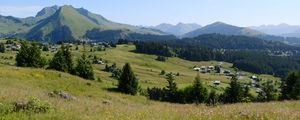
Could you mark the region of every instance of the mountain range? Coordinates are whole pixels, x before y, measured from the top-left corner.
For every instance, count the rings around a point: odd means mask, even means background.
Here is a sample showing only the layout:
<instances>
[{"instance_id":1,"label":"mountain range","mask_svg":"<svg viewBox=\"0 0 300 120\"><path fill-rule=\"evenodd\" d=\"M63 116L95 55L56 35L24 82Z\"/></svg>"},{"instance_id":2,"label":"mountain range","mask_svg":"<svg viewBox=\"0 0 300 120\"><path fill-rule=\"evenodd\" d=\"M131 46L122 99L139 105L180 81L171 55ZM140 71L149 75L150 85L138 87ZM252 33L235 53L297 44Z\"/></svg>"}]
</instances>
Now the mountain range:
<instances>
[{"instance_id":1,"label":"mountain range","mask_svg":"<svg viewBox=\"0 0 300 120\"><path fill-rule=\"evenodd\" d=\"M10 16L0 16L0 37L15 37L24 38L30 40L36 40L42 42L52 42L65 41L84 40L107 41L115 41L121 38L135 40L162 39L175 39L175 36L165 33L161 31L149 28L140 27L124 24L114 22L107 19L100 15L92 13L87 10L83 8L75 8L69 5L61 6L62 7L57 6L47 7L43 9L34 17L22 18L18 18Z\"/></svg>"},{"instance_id":2,"label":"mountain range","mask_svg":"<svg viewBox=\"0 0 300 120\"><path fill-rule=\"evenodd\" d=\"M278 41L286 43L291 45L295 45L299 46L300 44L300 38L295 37L291 37L287 36L286 37L278 35L270 35L248 27L240 27L224 23L220 22L216 22L214 23L213 23L203 27L190 32L183 35L183 38L193 38L199 36L199 35L216 33L226 35L234 35L243 36L254 37L266 40L274 41Z\"/></svg>"},{"instance_id":3,"label":"mountain range","mask_svg":"<svg viewBox=\"0 0 300 120\"><path fill-rule=\"evenodd\" d=\"M275 25L268 25L253 27L240 27L220 22L216 22L202 27L202 26L194 23L190 24L179 23L176 25L168 24L164 23L156 26L148 27L143 27L124 24L111 21L100 15L90 12L83 8L75 8L69 5L62 6L53 6L44 8L33 17L21 18L10 16L0 16L0 37L12 37L23 38L29 40L36 40L40 42L51 42L53 43L61 41L68 41L68 42L80 40L105 41L114 42L119 39L142 40L165 40L181 38L192 38L200 35L216 33L226 35L234 35L254 37L266 40L279 41L292 45L300 45L300 26L294 26L285 24Z\"/></svg>"},{"instance_id":4,"label":"mountain range","mask_svg":"<svg viewBox=\"0 0 300 120\"><path fill-rule=\"evenodd\" d=\"M294 25L290 25L283 23L282 24L274 25L268 25L254 26L250 26L249 28L257 30L263 32L267 34L276 35L281 35L296 32L294 31L300 30L300 26Z\"/></svg>"},{"instance_id":5,"label":"mountain range","mask_svg":"<svg viewBox=\"0 0 300 120\"><path fill-rule=\"evenodd\" d=\"M195 30L185 34L182 36L185 37L190 38L199 36L200 35L206 34L217 33L227 35L238 35L253 36L257 36L264 35L264 33L258 31L245 27L239 27L231 25L221 22L216 22L211 24L210 24L201 28Z\"/></svg>"},{"instance_id":6,"label":"mountain range","mask_svg":"<svg viewBox=\"0 0 300 120\"><path fill-rule=\"evenodd\" d=\"M160 24L159 25L150 27L151 28L160 30L167 33L172 34L179 37L187 33L195 30L201 28L201 25L199 25L195 23L186 24L184 23L179 23L176 25L175 25L164 23Z\"/></svg>"}]
</instances>

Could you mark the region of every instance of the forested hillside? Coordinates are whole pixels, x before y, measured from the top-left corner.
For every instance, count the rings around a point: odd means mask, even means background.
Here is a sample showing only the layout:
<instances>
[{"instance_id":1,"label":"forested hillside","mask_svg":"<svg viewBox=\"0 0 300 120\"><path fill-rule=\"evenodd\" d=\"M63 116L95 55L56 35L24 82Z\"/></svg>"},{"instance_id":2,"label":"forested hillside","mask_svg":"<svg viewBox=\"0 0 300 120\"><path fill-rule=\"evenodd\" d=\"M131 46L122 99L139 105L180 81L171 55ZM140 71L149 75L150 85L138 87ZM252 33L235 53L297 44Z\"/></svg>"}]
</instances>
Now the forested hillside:
<instances>
[{"instance_id":1,"label":"forested hillside","mask_svg":"<svg viewBox=\"0 0 300 120\"><path fill-rule=\"evenodd\" d=\"M160 55L168 57L177 56L184 59L195 61L207 61L212 60L232 62L234 66L240 69L249 71L257 73L274 74L282 77L286 75L290 71L296 70L300 69L299 56L299 48L292 46L279 42L266 41L261 39L243 36L228 36L217 34L209 34L190 39L175 40L159 42L136 42L135 44L137 49L136 52Z\"/></svg>"}]
</instances>

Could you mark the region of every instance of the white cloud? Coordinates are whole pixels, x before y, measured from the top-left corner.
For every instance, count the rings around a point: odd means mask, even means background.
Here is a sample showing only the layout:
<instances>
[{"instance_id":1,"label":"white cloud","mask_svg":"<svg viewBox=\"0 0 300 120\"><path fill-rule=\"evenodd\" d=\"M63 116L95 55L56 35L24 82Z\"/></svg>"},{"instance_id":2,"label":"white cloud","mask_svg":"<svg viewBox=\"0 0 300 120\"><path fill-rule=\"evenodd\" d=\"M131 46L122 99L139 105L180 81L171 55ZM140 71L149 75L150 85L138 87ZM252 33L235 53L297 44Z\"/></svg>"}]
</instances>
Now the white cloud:
<instances>
[{"instance_id":1,"label":"white cloud","mask_svg":"<svg viewBox=\"0 0 300 120\"><path fill-rule=\"evenodd\" d=\"M22 17L22 18L24 17L35 16L37 12L41 10L44 7L40 6L4 6L0 5L0 14L5 16L9 16Z\"/></svg>"}]
</instances>

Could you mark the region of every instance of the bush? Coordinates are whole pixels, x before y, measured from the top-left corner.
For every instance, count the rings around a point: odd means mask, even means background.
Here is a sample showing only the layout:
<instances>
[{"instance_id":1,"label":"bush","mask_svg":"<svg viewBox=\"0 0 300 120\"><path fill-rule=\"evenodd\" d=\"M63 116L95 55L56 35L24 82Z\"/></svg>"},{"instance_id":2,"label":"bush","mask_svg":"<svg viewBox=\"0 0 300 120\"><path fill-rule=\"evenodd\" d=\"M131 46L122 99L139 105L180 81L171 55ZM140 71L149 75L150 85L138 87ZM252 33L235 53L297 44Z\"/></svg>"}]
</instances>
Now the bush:
<instances>
[{"instance_id":1,"label":"bush","mask_svg":"<svg viewBox=\"0 0 300 120\"><path fill-rule=\"evenodd\" d=\"M168 59L166 57L162 56L157 56L156 60L159 61L164 62Z\"/></svg>"},{"instance_id":2,"label":"bush","mask_svg":"<svg viewBox=\"0 0 300 120\"><path fill-rule=\"evenodd\" d=\"M147 91L149 99L154 100L163 101L164 100L165 92L160 88L159 88L153 87L155 88L150 88L152 89L148 88Z\"/></svg>"},{"instance_id":3,"label":"bush","mask_svg":"<svg viewBox=\"0 0 300 120\"><path fill-rule=\"evenodd\" d=\"M49 112L52 108L50 103L42 101L36 98L32 98L26 103L17 103L19 102L14 103L14 112L19 112L34 113L44 113Z\"/></svg>"},{"instance_id":4,"label":"bush","mask_svg":"<svg viewBox=\"0 0 300 120\"><path fill-rule=\"evenodd\" d=\"M215 90L211 90L208 96L208 98L206 102L208 105L216 105L217 104L219 100L219 96L216 92Z\"/></svg>"},{"instance_id":5,"label":"bush","mask_svg":"<svg viewBox=\"0 0 300 120\"><path fill-rule=\"evenodd\" d=\"M274 85L272 81L268 81L262 84L262 91L260 92L259 93L257 97L257 101L262 102L267 102L275 100L277 100L278 97L277 92L276 86Z\"/></svg>"},{"instance_id":6,"label":"bush","mask_svg":"<svg viewBox=\"0 0 300 120\"><path fill-rule=\"evenodd\" d=\"M161 75L165 75L166 74L165 70L162 70L160 74Z\"/></svg>"}]
</instances>

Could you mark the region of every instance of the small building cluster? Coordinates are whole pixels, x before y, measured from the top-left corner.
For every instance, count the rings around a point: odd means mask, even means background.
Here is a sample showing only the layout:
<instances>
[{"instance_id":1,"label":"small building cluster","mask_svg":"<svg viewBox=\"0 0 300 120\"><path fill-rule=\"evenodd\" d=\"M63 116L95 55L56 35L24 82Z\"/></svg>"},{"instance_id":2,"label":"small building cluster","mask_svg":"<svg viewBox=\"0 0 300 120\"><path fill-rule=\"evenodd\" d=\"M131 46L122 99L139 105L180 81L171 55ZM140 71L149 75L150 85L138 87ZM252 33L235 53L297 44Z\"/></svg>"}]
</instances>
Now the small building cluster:
<instances>
[{"instance_id":1,"label":"small building cluster","mask_svg":"<svg viewBox=\"0 0 300 120\"><path fill-rule=\"evenodd\" d=\"M204 73L209 73L214 71L215 69L215 67L213 66L203 66L199 67L194 67L193 70L196 71Z\"/></svg>"},{"instance_id":2,"label":"small building cluster","mask_svg":"<svg viewBox=\"0 0 300 120\"><path fill-rule=\"evenodd\" d=\"M7 51L17 51L21 49L21 45L13 43L14 44L6 44L5 46Z\"/></svg>"}]
</instances>

